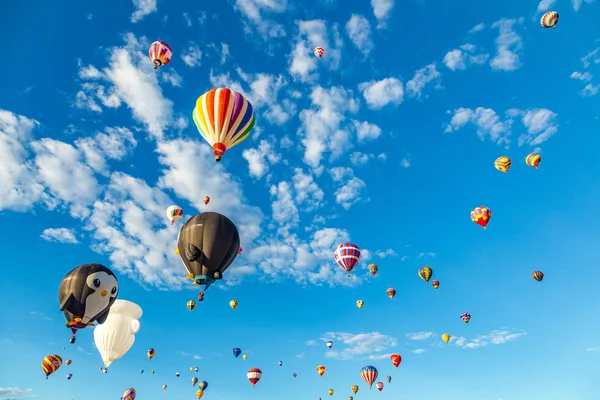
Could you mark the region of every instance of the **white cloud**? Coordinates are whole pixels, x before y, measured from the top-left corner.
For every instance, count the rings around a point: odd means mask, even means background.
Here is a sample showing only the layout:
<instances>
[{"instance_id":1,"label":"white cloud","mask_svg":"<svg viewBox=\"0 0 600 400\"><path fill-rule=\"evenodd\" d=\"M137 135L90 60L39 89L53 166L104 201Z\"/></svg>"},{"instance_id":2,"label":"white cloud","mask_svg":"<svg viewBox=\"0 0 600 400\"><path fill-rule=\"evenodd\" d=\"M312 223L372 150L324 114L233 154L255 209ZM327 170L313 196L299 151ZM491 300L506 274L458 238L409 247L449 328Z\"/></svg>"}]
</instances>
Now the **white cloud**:
<instances>
[{"instance_id":1,"label":"white cloud","mask_svg":"<svg viewBox=\"0 0 600 400\"><path fill-rule=\"evenodd\" d=\"M343 42L338 30L337 24L329 24L322 20L312 20L308 21L297 21L298 32L293 43L288 70L291 75L296 79L305 83L314 82L318 77L317 69L326 67L330 70L337 70L340 64L341 56L341 49ZM317 59L313 53L315 47L320 46L325 49L325 54L323 58ZM329 33L328 26L330 27Z\"/></svg>"},{"instance_id":2,"label":"white cloud","mask_svg":"<svg viewBox=\"0 0 600 400\"><path fill-rule=\"evenodd\" d=\"M287 8L287 0L235 0L234 9L242 14L245 26L245 34L252 34L254 30L258 31L264 40L282 37L286 35L283 26L266 17L269 14L279 14L285 12Z\"/></svg>"},{"instance_id":3,"label":"white cloud","mask_svg":"<svg viewBox=\"0 0 600 400\"><path fill-rule=\"evenodd\" d=\"M558 132L558 126L556 121L557 117L557 114L547 109L533 109L522 113L522 123L527 129L527 133L520 136L518 140L519 146L525 143L529 144L531 146L535 146L539 145L547 140L552 136Z\"/></svg>"},{"instance_id":4,"label":"white cloud","mask_svg":"<svg viewBox=\"0 0 600 400\"><path fill-rule=\"evenodd\" d=\"M276 185L272 185L270 188L270 195L276 197L272 204L272 218L279 226L279 233L285 237L289 236L289 231L297 227L300 219L299 216L299 212L294 201L291 185L287 182L283 181Z\"/></svg>"},{"instance_id":5,"label":"white cloud","mask_svg":"<svg viewBox=\"0 0 600 400\"><path fill-rule=\"evenodd\" d=\"M37 317L43 320L49 321L53 320L42 312L34 311L30 311L30 315Z\"/></svg>"},{"instance_id":6,"label":"white cloud","mask_svg":"<svg viewBox=\"0 0 600 400\"><path fill-rule=\"evenodd\" d=\"M181 87L182 85L182 78L175 70L171 69L170 71L163 71L160 76L162 81L166 82L175 87Z\"/></svg>"},{"instance_id":7,"label":"white cloud","mask_svg":"<svg viewBox=\"0 0 600 400\"><path fill-rule=\"evenodd\" d=\"M350 154L350 160L353 165L363 165L367 163L372 157L373 159L373 154L367 154L360 152L354 152Z\"/></svg>"},{"instance_id":8,"label":"white cloud","mask_svg":"<svg viewBox=\"0 0 600 400\"><path fill-rule=\"evenodd\" d=\"M555 4L556 0L541 0L538 5L537 8L537 12L543 12L548 10Z\"/></svg>"},{"instance_id":9,"label":"white cloud","mask_svg":"<svg viewBox=\"0 0 600 400\"><path fill-rule=\"evenodd\" d=\"M355 120L352 121L354 130L356 133L358 142L362 142L377 139L381 135L382 131L380 127L372 123L364 121L360 122Z\"/></svg>"},{"instance_id":10,"label":"white cloud","mask_svg":"<svg viewBox=\"0 0 600 400\"><path fill-rule=\"evenodd\" d=\"M401 162L400 160L400 165L404 168L409 168L411 165L411 161L409 156L402 158Z\"/></svg>"},{"instance_id":11,"label":"white cloud","mask_svg":"<svg viewBox=\"0 0 600 400\"><path fill-rule=\"evenodd\" d=\"M379 23L377 27L379 29L386 27L386 23L394 6L394 0L371 0L371 5L373 9L373 12Z\"/></svg>"},{"instance_id":12,"label":"white cloud","mask_svg":"<svg viewBox=\"0 0 600 400\"><path fill-rule=\"evenodd\" d=\"M371 37L371 27L369 21L364 16L357 14L353 14L346 24L346 31L349 37L358 50L362 52L365 56L369 54L373 48L374 44Z\"/></svg>"},{"instance_id":13,"label":"white cloud","mask_svg":"<svg viewBox=\"0 0 600 400\"><path fill-rule=\"evenodd\" d=\"M587 71L583 73L576 71L569 76L573 79L575 79L583 81L590 81L593 77L593 75L588 72Z\"/></svg>"},{"instance_id":14,"label":"white cloud","mask_svg":"<svg viewBox=\"0 0 600 400\"><path fill-rule=\"evenodd\" d=\"M314 180L312 174L305 174L301 168L296 168L294 171L294 175L292 180L295 192L295 203L301 207L303 211L313 211L321 206L324 197L324 193L323 191Z\"/></svg>"},{"instance_id":15,"label":"white cloud","mask_svg":"<svg viewBox=\"0 0 600 400\"><path fill-rule=\"evenodd\" d=\"M188 12L184 12L182 15L182 16L188 27L191 27L192 25L192 21L190 17Z\"/></svg>"},{"instance_id":16,"label":"white cloud","mask_svg":"<svg viewBox=\"0 0 600 400\"><path fill-rule=\"evenodd\" d=\"M412 340L424 340L428 339L434 335L434 332L430 332L422 331L424 332L410 333L406 334L407 337Z\"/></svg>"},{"instance_id":17,"label":"white cloud","mask_svg":"<svg viewBox=\"0 0 600 400\"><path fill-rule=\"evenodd\" d=\"M584 68L587 68L593 64L599 64L600 62L600 48L596 48L588 53L588 54L581 59Z\"/></svg>"},{"instance_id":18,"label":"white cloud","mask_svg":"<svg viewBox=\"0 0 600 400\"><path fill-rule=\"evenodd\" d=\"M106 127L104 132L99 132L93 137L78 138L75 142L77 149L81 152L86 163L89 166L96 172L104 175L108 175L108 167L106 161L107 159L116 160L121 160L127 155L132 152L137 144L133 134L129 129L121 127L114 127L116 128Z\"/></svg>"},{"instance_id":19,"label":"white cloud","mask_svg":"<svg viewBox=\"0 0 600 400\"><path fill-rule=\"evenodd\" d=\"M461 108L454 110L451 121L446 127L445 133L458 131L468 123L474 124L477 128L477 133L482 141L487 135L495 143L502 145L507 145L511 142L509 137L511 133L512 119L503 120L498 116L494 110L487 108L479 107L474 110L467 108Z\"/></svg>"},{"instance_id":20,"label":"white cloud","mask_svg":"<svg viewBox=\"0 0 600 400\"><path fill-rule=\"evenodd\" d=\"M580 92L581 96L588 97L596 95L600 90L600 85L595 86L591 84L587 84Z\"/></svg>"},{"instance_id":21,"label":"white cloud","mask_svg":"<svg viewBox=\"0 0 600 400\"><path fill-rule=\"evenodd\" d=\"M397 256L398 254L392 249L388 249L384 251L376 251L375 255L380 258L393 257Z\"/></svg>"},{"instance_id":22,"label":"white cloud","mask_svg":"<svg viewBox=\"0 0 600 400\"><path fill-rule=\"evenodd\" d=\"M521 67L520 55L523 47L522 37L517 34L514 29L517 24L521 24L522 20L510 19L503 18L492 25L492 28L499 28L499 34L495 41L497 54L491 59L490 64L493 70L509 71L513 71Z\"/></svg>"},{"instance_id":23,"label":"white cloud","mask_svg":"<svg viewBox=\"0 0 600 400\"><path fill-rule=\"evenodd\" d=\"M135 8L134 12L131 16L131 22L136 23L140 21L145 17L153 13L157 12L157 0L132 0Z\"/></svg>"},{"instance_id":24,"label":"white cloud","mask_svg":"<svg viewBox=\"0 0 600 400\"><path fill-rule=\"evenodd\" d=\"M187 48L187 49L183 51L181 57L184 62L187 66L192 67L200 66L201 62L202 54L203 54L199 46L192 42L191 42Z\"/></svg>"},{"instance_id":25,"label":"white cloud","mask_svg":"<svg viewBox=\"0 0 600 400\"><path fill-rule=\"evenodd\" d=\"M7 387L5 388L0 388L0 397L15 398L20 398L33 397L33 389L29 388L27 389L23 389L15 387Z\"/></svg>"},{"instance_id":26,"label":"white cloud","mask_svg":"<svg viewBox=\"0 0 600 400\"><path fill-rule=\"evenodd\" d=\"M352 169L347 167L334 167L329 170L332 179L338 186L335 195L336 203L340 204L344 209L349 210L351 206L357 203L361 200L360 193L366 186L365 182L354 176L354 173Z\"/></svg>"},{"instance_id":27,"label":"white cloud","mask_svg":"<svg viewBox=\"0 0 600 400\"><path fill-rule=\"evenodd\" d=\"M256 148L245 149L242 153L243 158L249 163L249 173L252 177L261 178L269 171L270 166L276 164L281 160L281 156L275 150L272 144L275 140L261 140L259 144Z\"/></svg>"},{"instance_id":28,"label":"white cloud","mask_svg":"<svg viewBox=\"0 0 600 400\"><path fill-rule=\"evenodd\" d=\"M47 228L41 233L40 237L45 240L51 242L53 241L63 243L69 243L74 244L79 243L73 231L69 229L65 228Z\"/></svg>"},{"instance_id":29,"label":"white cloud","mask_svg":"<svg viewBox=\"0 0 600 400\"><path fill-rule=\"evenodd\" d=\"M591 4L596 0L572 0L573 9L577 12L581 7L581 6L584 2L587 4Z\"/></svg>"},{"instance_id":30,"label":"white cloud","mask_svg":"<svg viewBox=\"0 0 600 400\"><path fill-rule=\"evenodd\" d=\"M404 94L402 83L399 79L392 77L390 78L386 78L379 81L371 81L359 84L358 87L362 93L368 105L372 109L379 109L384 107L389 104L397 105L402 103Z\"/></svg>"},{"instance_id":31,"label":"white cloud","mask_svg":"<svg viewBox=\"0 0 600 400\"><path fill-rule=\"evenodd\" d=\"M476 46L467 43L463 45L458 49L451 50L444 57L443 61L447 68L453 71L458 70L465 70L468 66L475 65L483 65L489 58L489 54L483 53L475 54Z\"/></svg>"},{"instance_id":32,"label":"white cloud","mask_svg":"<svg viewBox=\"0 0 600 400\"><path fill-rule=\"evenodd\" d=\"M482 30L485 29L485 24L483 23L479 23L469 30L468 34L473 34Z\"/></svg>"},{"instance_id":33,"label":"white cloud","mask_svg":"<svg viewBox=\"0 0 600 400\"><path fill-rule=\"evenodd\" d=\"M324 342L331 340L335 342L335 348L327 351L324 355L329 358L334 358L342 360L373 358L385 358L389 356L388 354L380 354L388 349L397 345L397 340L390 336L377 332L362 333L356 334L341 332L326 332L320 340Z\"/></svg>"},{"instance_id":34,"label":"white cloud","mask_svg":"<svg viewBox=\"0 0 600 400\"><path fill-rule=\"evenodd\" d=\"M427 84L437 79L439 86L439 81L441 76L441 72L437 71L435 63L432 63L416 71L414 76L411 80L406 83L406 91L409 96L414 97L420 98L422 94L422 91Z\"/></svg>"},{"instance_id":35,"label":"white cloud","mask_svg":"<svg viewBox=\"0 0 600 400\"><path fill-rule=\"evenodd\" d=\"M422 252L418 254L417 258L435 258L436 256L436 254L432 252Z\"/></svg>"},{"instance_id":36,"label":"white cloud","mask_svg":"<svg viewBox=\"0 0 600 400\"><path fill-rule=\"evenodd\" d=\"M305 344L308 346L318 346L319 344L319 342L315 340L308 340Z\"/></svg>"},{"instance_id":37,"label":"white cloud","mask_svg":"<svg viewBox=\"0 0 600 400\"><path fill-rule=\"evenodd\" d=\"M414 349L416 350L412 350L411 352L418 355L423 354L428 350L424 349Z\"/></svg>"},{"instance_id":38,"label":"white cloud","mask_svg":"<svg viewBox=\"0 0 600 400\"><path fill-rule=\"evenodd\" d=\"M484 335L480 335L471 340L469 340L464 337L452 337L449 342L459 347L472 349L489 346L490 344L495 345L503 344L516 339L527 334L526 332L502 329L504 330L496 330Z\"/></svg>"}]
</instances>

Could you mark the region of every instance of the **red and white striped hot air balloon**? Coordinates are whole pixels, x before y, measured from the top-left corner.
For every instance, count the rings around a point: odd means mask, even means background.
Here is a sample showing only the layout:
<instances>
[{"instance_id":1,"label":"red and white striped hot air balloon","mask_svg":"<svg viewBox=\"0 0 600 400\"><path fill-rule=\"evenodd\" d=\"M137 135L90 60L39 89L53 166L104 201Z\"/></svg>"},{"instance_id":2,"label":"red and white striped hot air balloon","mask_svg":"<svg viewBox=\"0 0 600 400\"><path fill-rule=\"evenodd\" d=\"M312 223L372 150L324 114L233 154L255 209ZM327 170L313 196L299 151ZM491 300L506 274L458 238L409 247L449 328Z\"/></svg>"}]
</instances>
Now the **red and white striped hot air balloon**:
<instances>
[{"instance_id":1,"label":"red and white striped hot air balloon","mask_svg":"<svg viewBox=\"0 0 600 400\"><path fill-rule=\"evenodd\" d=\"M338 246L334 252L334 258L338 265L345 270L350 277L350 272L353 270L360 260L361 252L359 247L352 243L343 243Z\"/></svg>"},{"instance_id":2,"label":"red and white striped hot air balloon","mask_svg":"<svg viewBox=\"0 0 600 400\"><path fill-rule=\"evenodd\" d=\"M253 387L254 387L257 382L261 379L262 375L262 371L258 368L252 368L248 370L247 375L248 380L249 380Z\"/></svg>"},{"instance_id":3,"label":"red and white striped hot air balloon","mask_svg":"<svg viewBox=\"0 0 600 400\"><path fill-rule=\"evenodd\" d=\"M542 16L540 21L541 25L545 28L555 28L559 19L559 14L555 11L548 11Z\"/></svg>"},{"instance_id":4,"label":"red and white striped hot air balloon","mask_svg":"<svg viewBox=\"0 0 600 400\"><path fill-rule=\"evenodd\" d=\"M325 52L325 51L323 47L322 47L319 46L314 49L314 55L319 59L320 59L324 56Z\"/></svg>"},{"instance_id":5,"label":"red and white striped hot air balloon","mask_svg":"<svg viewBox=\"0 0 600 400\"><path fill-rule=\"evenodd\" d=\"M360 374L362 378L369 386L371 389L373 382L377 379L378 375L378 371L376 367L372 366L366 366L361 369Z\"/></svg>"}]
</instances>

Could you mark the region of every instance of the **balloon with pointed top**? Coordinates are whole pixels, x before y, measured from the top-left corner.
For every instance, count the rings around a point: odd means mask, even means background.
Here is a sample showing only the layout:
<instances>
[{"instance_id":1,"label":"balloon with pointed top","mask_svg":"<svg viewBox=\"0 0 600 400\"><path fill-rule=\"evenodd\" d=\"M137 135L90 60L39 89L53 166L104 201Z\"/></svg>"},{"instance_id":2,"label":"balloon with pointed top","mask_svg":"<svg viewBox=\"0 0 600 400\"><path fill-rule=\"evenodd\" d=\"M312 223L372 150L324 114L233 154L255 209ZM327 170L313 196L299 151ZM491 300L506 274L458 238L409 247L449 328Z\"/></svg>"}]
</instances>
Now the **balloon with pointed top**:
<instances>
[{"instance_id":1,"label":"balloon with pointed top","mask_svg":"<svg viewBox=\"0 0 600 400\"><path fill-rule=\"evenodd\" d=\"M155 41L150 45L149 52L149 57L154 64L154 69L167 64L171 61L173 53L169 45L164 42L160 41Z\"/></svg>"},{"instance_id":2,"label":"balloon with pointed top","mask_svg":"<svg viewBox=\"0 0 600 400\"><path fill-rule=\"evenodd\" d=\"M237 358L241 353L241 349L239 348L233 348L232 351L233 355Z\"/></svg>"}]
</instances>

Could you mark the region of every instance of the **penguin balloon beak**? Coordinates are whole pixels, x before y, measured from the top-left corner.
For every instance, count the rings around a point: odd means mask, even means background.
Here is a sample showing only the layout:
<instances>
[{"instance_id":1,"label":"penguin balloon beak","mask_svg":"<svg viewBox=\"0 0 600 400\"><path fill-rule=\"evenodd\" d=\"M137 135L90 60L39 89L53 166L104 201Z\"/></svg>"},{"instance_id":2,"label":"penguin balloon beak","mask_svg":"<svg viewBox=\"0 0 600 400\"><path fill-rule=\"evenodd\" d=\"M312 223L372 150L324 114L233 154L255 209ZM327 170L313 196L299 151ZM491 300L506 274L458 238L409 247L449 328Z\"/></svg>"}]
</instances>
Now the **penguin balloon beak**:
<instances>
[{"instance_id":1,"label":"penguin balloon beak","mask_svg":"<svg viewBox=\"0 0 600 400\"><path fill-rule=\"evenodd\" d=\"M108 294L107 290L104 290L100 293L102 297L104 297Z\"/></svg>"}]
</instances>

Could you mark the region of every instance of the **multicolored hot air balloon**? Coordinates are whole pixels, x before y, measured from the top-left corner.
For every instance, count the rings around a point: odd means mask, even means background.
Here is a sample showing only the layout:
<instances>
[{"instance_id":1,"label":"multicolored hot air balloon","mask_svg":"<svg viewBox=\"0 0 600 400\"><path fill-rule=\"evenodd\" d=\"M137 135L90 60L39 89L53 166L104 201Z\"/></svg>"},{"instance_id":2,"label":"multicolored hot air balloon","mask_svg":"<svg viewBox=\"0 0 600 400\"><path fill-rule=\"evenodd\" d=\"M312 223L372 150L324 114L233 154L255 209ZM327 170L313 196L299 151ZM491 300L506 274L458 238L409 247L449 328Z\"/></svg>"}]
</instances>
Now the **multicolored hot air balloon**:
<instances>
[{"instance_id":1,"label":"multicolored hot air balloon","mask_svg":"<svg viewBox=\"0 0 600 400\"><path fill-rule=\"evenodd\" d=\"M376 264L369 264L368 267L369 272L371 275L375 275L378 271L378 265Z\"/></svg>"},{"instance_id":2,"label":"multicolored hot air balloon","mask_svg":"<svg viewBox=\"0 0 600 400\"><path fill-rule=\"evenodd\" d=\"M388 288L386 291L387 296L391 299L393 299L394 298L396 294L396 290L393 288Z\"/></svg>"},{"instance_id":3,"label":"multicolored hot air balloon","mask_svg":"<svg viewBox=\"0 0 600 400\"><path fill-rule=\"evenodd\" d=\"M391 383L392 378L389 374L387 377L386 375L386 379L388 383Z\"/></svg>"},{"instance_id":4,"label":"multicolored hot air balloon","mask_svg":"<svg viewBox=\"0 0 600 400\"><path fill-rule=\"evenodd\" d=\"M73 375L70 373L68 373L66 377L67 377L67 380L70 380L71 379Z\"/></svg>"},{"instance_id":5,"label":"multicolored hot air balloon","mask_svg":"<svg viewBox=\"0 0 600 400\"><path fill-rule=\"evenodd\" d=\"M124 392L121 400L135 400L136 396L136 390L133 388L129 388L124 391Z\"/></svg>"},{"instance_id":6,"label":"multicolored hot air balloon","mask_svg":"<svg viewBox=\"0 0 600 400\"><path fill-rule=\"evenodd\" d=\"M466 323L468 323L470 321L471 317L471 315L467 312L462 312L461 315L461 319Z\"/></svg>"},{"instance_id":7,"label":"multicolored hot air balloon","mask_svg":"<svg viewBox=\"0 0 600 400\"><path fill-rule=\"evenodd\" d=\"M481 226L482 226L485 231L487 225L491 219L492 213L490 209L483 206L474 208L471 212L471 217L472 221Z\"/></svg>"},{"instance_id":8,"label":"multicolored hot air balloon","mask_svg":"<svg viewBox=\"0 0 600 400\"><path fill-rule=\"evenodd\" d=\"M432 285L434 289L438 289L440 285L440 282L437 280L433 280L432 283Z\"/></svg>"},{"instance_id":9,"label":"multicolored hot air balloon","mask_svg":"<svg viewBox=\"0 0 600 400\"><path fill-rule=\"evenodd\" d=\"M260 380L262 376L262 372L260 369L256 368L252 368L248 370L247 375L248 380L249 380L253 387L254 387L256 383Z\"/></svg>"},{"instance_id":10,"label":"multicolored hot air balloon","mask_svg":"<svg viewBox=\"0 0 600 400\"><path fill-rule=\"evenodd\" d=\"M543 282L542 281L544 277L544 273L541 271L534 271L532 274L533 279L534 279L539 282Z\"/></svg>"},{"instance_id":11,"label":"multicolored hot air balloon","mask_svg":"<svg viewBox=\"0 0 600 400\"><path fill-rule=\"evenodd\" d=\"M352 391L355 396L359 390L359 386L357 385L352 385L351 387L351 391Z\"/></svg>"},{"instance_id":12,"label":"multicolored hot air balloon","mask_svg":"<svg viewBox=\"0 0 600 400\"><path fill-rule=\"evenodd\" d=\"M323 47L322 47L319 46L314 49L314 55L319 59L320 59L324 56L325 52L325 51Z\"/></svg>"},{"instance_id":13,"label":"multicolored hot air balloon","mask_svg":"<svg viewBox=\"0 0 600 400\"><path fill-rule=\"evenodd\" d=\"M394 354L390 355L390 360L395 367L398 368L402 360L401 356L398 354Z\"/></svg>"},{"instance_id":14,"label":"multicolored hot air balloon","mask_svg":"<svg viewBox=\"0 0 600 400\"><path fill-rule=\"evenodd\" d=\"M359 300L356 302L356 306L360 309L362 309L364 305L364 301L363 300Z\"/></svg>"},{"instance_id":15,"label":"multicolored hot air balloon","mask_svg":"<svg viewBox=\"0 0 600 400\"><path fill-rule=\"evenodd\" d=\"M236 300L231 300L229 303L229 305L232 310L236 308L238 305L238 301Z\"/></svg>"},{"instance_id":16,"label":"multicolored hot air balloon","mask_svg":"<svg viewBox=\"0 0 600 400\"><path fill-rule=\"evenodd\" d=\"M538 169L539 165L541 161L541 156L535 153L531 153L526 157L526 161L525 159L527 165L536 169Z\"/></svg>"},{"instance_id":17,"label":"multicolored hot air balloon","mask_svg":"<svg viewBox=\"0 0 600 400\"><path fill-rule=\"evenodd\" d=\"M376 385L377 390L381 392L383 390L384 386L383 382L377 382Z\"/></svg>"},{"instance_id":18,"label":"multicolored hot air balloon","mask_svg":"<svg viewBox=\"0 0 600 400\"><path fill-rule=\"evenodd\" d=\"M326 371L326 370L325 366L321 365L316 368L317 373L321 376L323 376L323 375Z\"/></svg>"},{"instance_id":19,"label":"multicolored hot air balloon","mask_svg":"<svg viewBox=\"0 0 600 400\"><path fill-rule=\"evenodd\" d=\"M65 363L67 366L70 365L71 365L72 361L73 360L68 359L70 360L66 360Z\"/></svg>"},{"instance_id":20,"label":"multicolored hot air balloon","mask_svg":"<svg viewBox=\"0 0 600 400\"><path fill-rule=\"evenodd\" d=\"M451 337L449 334L443 334L442 336L442 340L446 343L448 343L450 341Z\"/></svg>"},{"instance_id":21,"label":"multicolored hot air balloon","mask_svg":"<svg viewBox=\"0 0 600 400\"><path fill-rule=\"evenodd\" d=\"M213 88L198 98L192 114L195 125L204 139L212 146L216 161L219 162L226 151L248 138L251 131L255 124L255 118L252 105L241 94L227 88Z\"/></svg>"},{"instance_id":22,"label":"multicolored hot air balloon","mask_svg":"<svg viewBox=\"0 0 600 400\"><path fill-rule=\"evenodd\" d=\"M239 348L233 348L232 351L233 355L237 358L241 353L241 349Z\"/></svg>"},{"instance_id":23,"label":"multicolored hot air balloon","mask_svg":"<svg viewBox=\"0 0 600 400\"><path fill-rule=\"evenodd\" d=\"M326 345L330 350L332 348L333 344L333 342L332 341L328 341L327 340Z\"/></svg>"},{"instance_id":24,"label":"multicolored hot air balloon","mask_svg":"<svg viewBox=\"0 0 600 400\"><path fill-rule=\"evenodd\" d=\"M191 312L196 306L196 302L192 300L191 300L187 302L187 307Z\"/></svg>"},{"instance_id":25,"label":"multicolored hot air balloon","mask_svg":"<svg viewBox=\"0 0 600 400\"><path fill-rule=\"evenodd\" d=\"M210 198L209 196L205 196L203 200L204 204L206 205L210 202Z\"/></svg>"},{"instance_id":26,"label":"multicolored hot air balloon","mask_svg":"<svg viewBox=\"0 0 600 400\"><path fill-rule=\"evenodd\" d=\"M154 69L167 64L171 61L172 57L172 51L170 47L165 43L161 41L155 41L150 45L149 52L149 57L154 64Z\"/></svg>"},{"instance_id":27,"label":"multicolored hot air balloon","mask_svg":"<svg viewBox=\"0 0 600 400\"><path fill-rule=\"evenodd\" d=\"M151 349L148 349L147 353L147 357L150 359L154 358L154 357L156 353L154 349L153 348L149 348Z\"/></svg>"},{"instance_id":28,"label":"multicolored hot air balloon","mask_svg":"<svg viewBox=\"0 0 600 400\"><path fill-rule=\"evenodd\" d=\"M547 28L555 28L557 23L559 19L559 14L555 11L547 11L541 18L540 22L542 27Z\"/></svg>"},{"instance_id":29,"label":"multicolored hot air balloon","mask_svg":"<svg viewBox=\"0 0 600 400\"><path fill-rule=\"evenodd\" d=\"M43 359L41 363L42 369L46 376L46 380L53 373L57 371L61 367L62 363L62 358L56 354L52 354L47 356Z\"/></svg>"},{"instance_id":30,"label":"multicolored hot air balloon","mask_svg":"<svg viewBox=\"0 0 600 400\"><path fill-rule=\"evenodd\" d=\"M334 258L338 265L348 273L348 276L350 276L350 272L353 270L360 260L361 254L360 248L354 244L346 242L339 245L334 252Z\"/></svg>"},{"instance_id":31,"label":"multicolored hot air balloon","mask_svg":"<svg viewBox=\"0 0 600 400\"><path fill-rule=\"evenodd\" d=\"M331 397L334 393L334 390L333 389L329 389L328 392L328 393Z\"/></svg>"},{"instance_id":32,"label":"multicolored hot air balloon","mask_svg":"<svg viewBox=\"0 0 600 400\"><path fill-rule=\"evenodd\" d=\"M166 214L172 226L176 221L177 221L182 218L184 214L183 210L181 207L174 205L170 206L166 209Z\"/></svg>"},{"instance_id":33,"label":"multicolored hot air balloon","mask_svg":"<svg viewBox=\"0 0 600 400\"><path fill-rule=\"evenodd\" d=\"M360 371L360 375L364 381L368 384L370 389L372 388L372 385L377 378L378 376L378 369L373 366L364 366Z\"/></svg>"},{"instance_id":34,"label":"multicolored hot air balloon","mask_svg":"<svg viewBox=\"0 0 600 400\"><path fill-rule=\"evenodd\" d=\"M505 156L501 156L496 159L494 163L494 167L498 170L502 172L507 173L510 168L512 163L510 159L511 158L509 158Z\"/></svg>"},{"instance_id":35,"label":"multicolored hot air balloon","mask_svg":"<svg viewBox=\"0 0 600 400\"><path fill-rule=\"evenodd\" d=\"M418 270L418 273L419 277L427 283L428 283L433 273L432 269L428 266L424 266Z\"/></svg>"}]
</instances>

